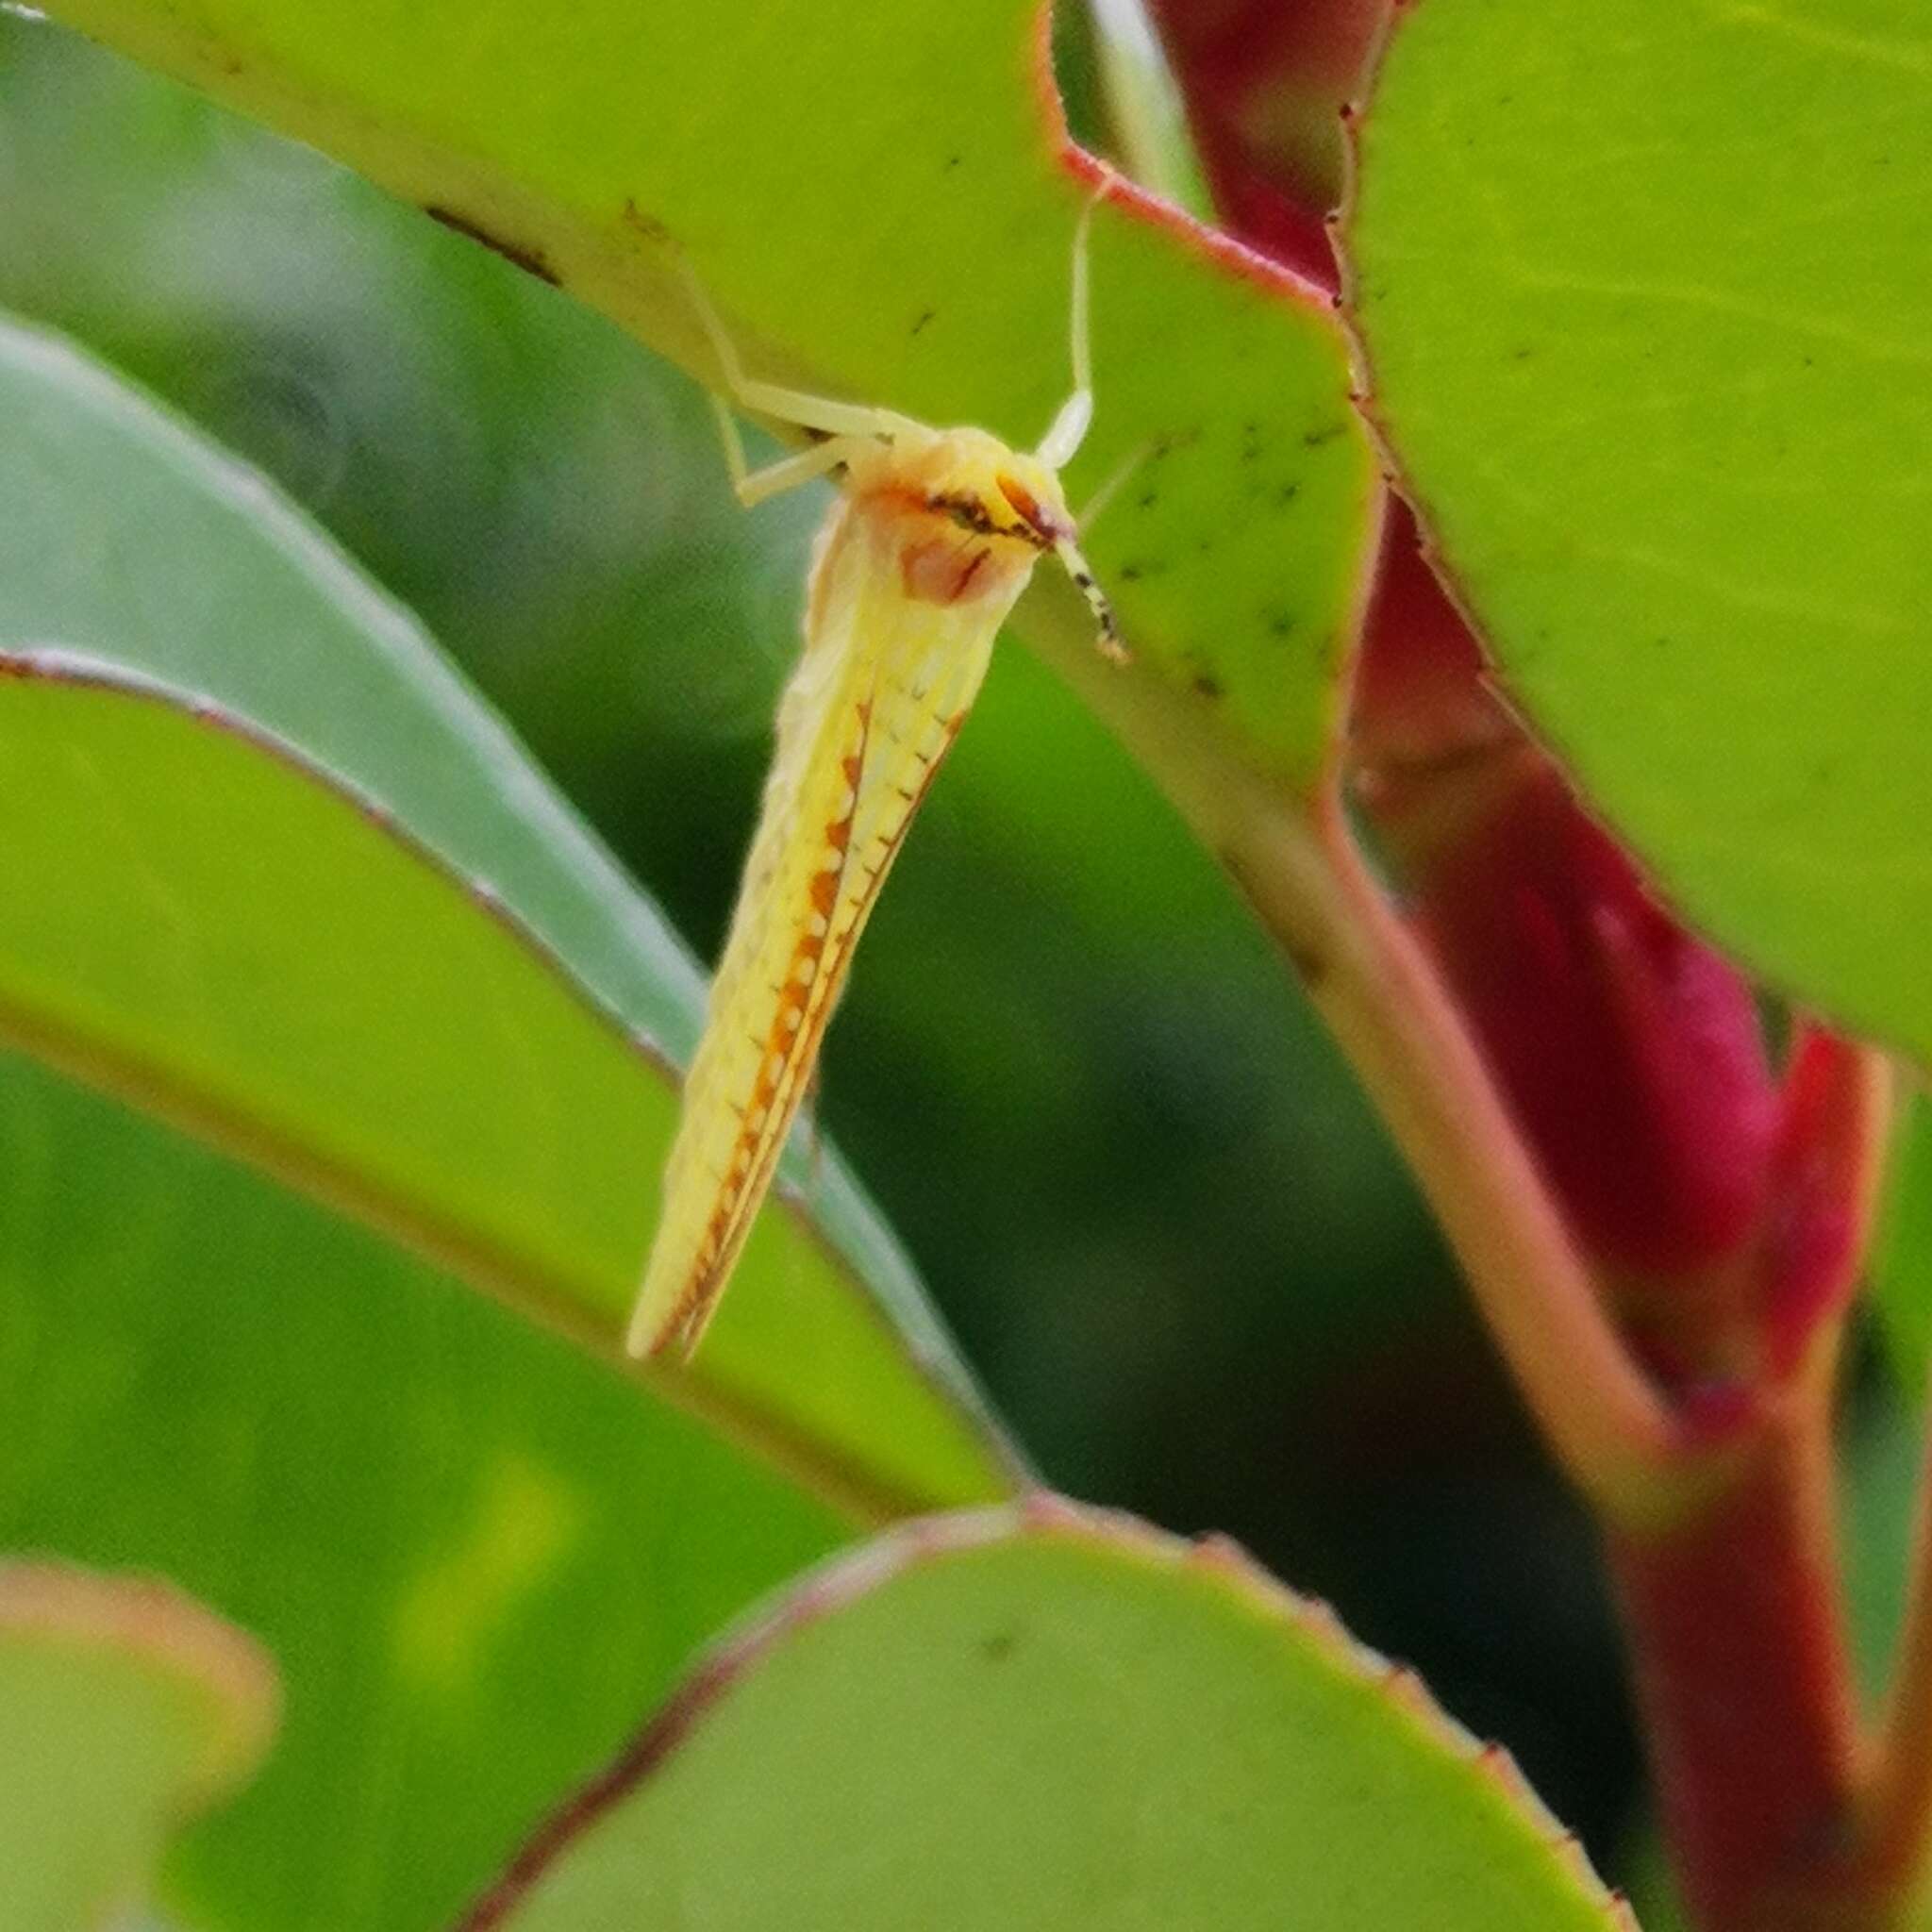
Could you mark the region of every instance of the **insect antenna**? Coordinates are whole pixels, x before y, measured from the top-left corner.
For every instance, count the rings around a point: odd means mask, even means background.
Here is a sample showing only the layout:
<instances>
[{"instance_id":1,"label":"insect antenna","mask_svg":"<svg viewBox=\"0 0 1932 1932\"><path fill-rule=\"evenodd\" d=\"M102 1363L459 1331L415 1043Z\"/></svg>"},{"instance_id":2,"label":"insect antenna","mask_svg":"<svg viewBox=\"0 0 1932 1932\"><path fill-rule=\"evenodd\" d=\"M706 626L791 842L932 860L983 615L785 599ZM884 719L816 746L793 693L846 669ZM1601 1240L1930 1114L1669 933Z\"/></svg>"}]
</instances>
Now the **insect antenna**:
<instances>
[{"instance_id":1,"label":"insect antenna","mask_svg":"<svg viewBox=\"0 0 1932 1932\"><path fill-rule=\"evenodd\" d=\"M1111 603L1100 588L1091 568L1070 534L1056 538L1054 545L1055 554L1089 605L1096 620L1097 631L1096 644L1102 655L1117 664L1130 662L1130 654L1121 637L1117 621Z\"/></svg>"},{"instance_id":2,"label":"insect antenna","mask_svg":"<svg viewBox=\"0 0 1932 1932\"><path fill-rule=\"evenodd\" d=\"M1093 402L1091 352L1090 242L1093 208L1108 192L1112 176L1104 176L1085 204L1076 224L1073 248L1070 347L1074 387L1035 452L1041 461L1058 472L1076 455L1092 419Z\"/></svg>"},{"instance_id":3,"label":"insect antenna","mask_svg":"<svg viewBox=\"0 0 1932 1932\"><path fill-rule=\"evenodd\" d=\"M1130 452L1075 512L1075 525L1081 535L1087 535L1100 516L1116 498L1121 491L1152 454L1155 442L1151 439Z\"/></svg>"}]
</instances>

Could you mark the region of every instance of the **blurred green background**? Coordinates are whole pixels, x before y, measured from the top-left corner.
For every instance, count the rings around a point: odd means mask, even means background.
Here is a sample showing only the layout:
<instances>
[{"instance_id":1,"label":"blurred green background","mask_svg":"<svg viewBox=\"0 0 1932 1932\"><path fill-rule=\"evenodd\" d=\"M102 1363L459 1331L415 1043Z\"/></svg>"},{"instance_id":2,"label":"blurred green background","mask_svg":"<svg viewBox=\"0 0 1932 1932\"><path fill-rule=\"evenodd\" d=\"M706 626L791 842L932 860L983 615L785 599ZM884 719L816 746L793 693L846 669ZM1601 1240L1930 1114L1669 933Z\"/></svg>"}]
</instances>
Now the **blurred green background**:
<instances>
[{"instance_id":1,"label":"blurred green background","mask_svg":"<svg viewBox=\"0 0 1932 1932\"><path fill-rule=\"evenodd\" d=\"M825 1054L817 1115L895 1224L1002 1410L1048 1481L1185 1530L1226 1528L1295 1587L1330 1597L1357 1636L1413 1662L1464 1724L1509 1742L1550 1804L1613 1870L1635 1807L1636 1764L1608 1618L1581 1518L1548 1474L1408 1182L1287 974L1215 870L1122 753L1024 650L1008 644L882 902ZM0 305L67 329L264 469L428 623L706 958L716 950L757 804L774 696L793 653L805 559L823 496L737 509L700 393L607 324L338 169L18 10L0 14Z\"/></svg>"}]
</instances>

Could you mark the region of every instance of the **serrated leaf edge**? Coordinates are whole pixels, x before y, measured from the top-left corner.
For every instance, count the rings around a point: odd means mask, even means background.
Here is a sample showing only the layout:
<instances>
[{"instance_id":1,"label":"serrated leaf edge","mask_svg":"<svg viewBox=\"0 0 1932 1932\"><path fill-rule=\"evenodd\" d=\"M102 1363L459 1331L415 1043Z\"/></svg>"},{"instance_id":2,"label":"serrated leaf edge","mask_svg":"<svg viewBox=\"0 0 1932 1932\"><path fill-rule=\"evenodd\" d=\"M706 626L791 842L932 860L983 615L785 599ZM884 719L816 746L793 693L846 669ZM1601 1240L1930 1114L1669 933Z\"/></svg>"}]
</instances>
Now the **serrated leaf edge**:
<instances>
[{"instance_id":1,"label":"serrated leaf edge","mask_svg":"<svg viewBox=\"0 0 1932 1932\"><path fill-rule=\"evenodd\" d=\"M1607 1932L1641 1932L1628 1900L1598 1876L1577 1837L1550 1812L1504 1745L1477 1739L1441 1708L1415 1670L1383 1657L1352 1638L1329 1603L1291 1591L1230 1538L1216 1533L1190 1541L1130 1516L1040 1491L1008 1505L910 1520L808 1571L797 1584L730 1628L701 1657L678 1687L617 1756L538 1826L497 1878L450 1928L450 1932L497 1932L533 1884L578 1834L659 1767L738 1680L778 1644L897 1577L940 1558L1016 1541L1088 1542L1169 1569L1186 1570L1224 1586L1247 1607L1307 1641L1324 1660L1356 1682L1373 1688L1414 1738L1472 1771L1524 1822L1586 1906L1601 1914Z\"/></svg>"}]
</instances>

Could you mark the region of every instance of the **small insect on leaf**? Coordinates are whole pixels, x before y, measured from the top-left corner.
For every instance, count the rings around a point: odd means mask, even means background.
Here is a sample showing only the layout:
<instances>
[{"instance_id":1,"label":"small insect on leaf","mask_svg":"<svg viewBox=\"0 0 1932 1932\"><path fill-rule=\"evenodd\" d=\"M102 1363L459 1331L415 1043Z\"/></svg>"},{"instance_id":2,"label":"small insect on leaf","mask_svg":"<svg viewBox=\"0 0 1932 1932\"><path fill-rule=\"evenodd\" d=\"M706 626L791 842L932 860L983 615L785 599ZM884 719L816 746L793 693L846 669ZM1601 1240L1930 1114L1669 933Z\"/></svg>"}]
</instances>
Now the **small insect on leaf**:
<instances>
[{"instance_id":1,"label":"small insect on leaf","mask_svg":"<svg viewBox=\"0 0 1932 1932\"><path fill-rule=\"evenodd\" d=\"M1018 452L979 428L935 429L891 411L824 399L748 378L696 279L691 287L732 399L742 409L815 432L823 441L752 473L727 405L714 396L735 489L747 508L812 477L842 470L844 484L818 544L808 590L802 656L779 706L774 759L664 1176L663 1208L628 1331L631 1354L693 1347L715 1307L767 1191L865 921L914 814L981 686L996 634L1043 553L1053 552L1094 608L1103 651L1122 657L1111 612L1081 554L1057 473L1076 452L1091 414L1085 251L1091 203L1075 236L1073 315L1074 389L1035 453Z\"/></svg>"}]
</instances>

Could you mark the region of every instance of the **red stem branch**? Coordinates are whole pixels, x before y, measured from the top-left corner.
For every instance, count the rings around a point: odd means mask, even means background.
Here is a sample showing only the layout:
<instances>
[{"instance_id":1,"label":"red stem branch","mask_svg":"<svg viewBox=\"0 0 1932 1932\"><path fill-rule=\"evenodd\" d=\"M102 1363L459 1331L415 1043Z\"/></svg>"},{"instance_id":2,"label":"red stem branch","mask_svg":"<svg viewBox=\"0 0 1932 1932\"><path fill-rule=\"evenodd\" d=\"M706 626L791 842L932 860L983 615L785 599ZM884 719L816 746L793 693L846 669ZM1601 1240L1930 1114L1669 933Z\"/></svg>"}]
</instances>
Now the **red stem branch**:
<instances>
[{"instance_id":1,"label":"red stem branch","mask_svg":"<svg viewBox=\"0 0 1932 1932\"><path fill-rule=\"evenodd\" d=\"M1064 596L1023 606L1047 656L1155 776L1206 846L1219 857L1307 987L1420 1180L1530 1406L1567 1472L1610 1519L1637 1523L1668 1520L1693 1507L1719 1474L1724 1454L1691 1439L1627 1349L1437 967L1361 857L1329 777L1313 794L1286 789L1242 762L1205 710L1176 703L1170 685L1137 665L1124 670L1096 661L1083 610Z\"/></svg>"},{"instance_id":2,"label":"red stem branch","mask_svg":"<svg viewBox=\"0 0 1932 1932\"><path fill-rule=\"evenodd\" d=\"M1856 1714L1849 1686L1838 1594L1829 1431L1828 1364L1823 1364L1765 1425L1756 1455L1735 1483L1695 1518L1657 1536L1612 1530L1607 1540L1664 1826L1696 1923L1727 1928L1813 1924L1799 1897L1778 1897L1785 1880L1795 1890L1832 1854L1853 1802L1857 1768Z\"/></svg>"}]
</instances>

